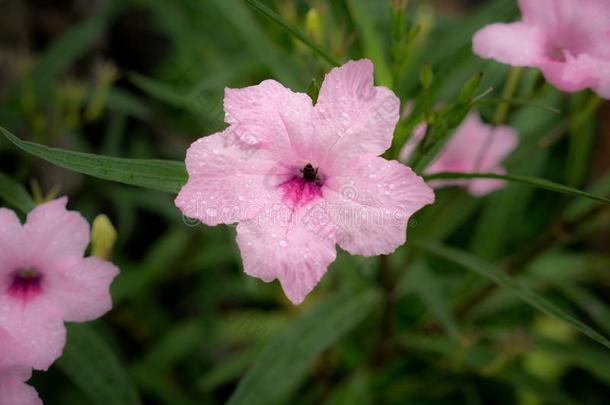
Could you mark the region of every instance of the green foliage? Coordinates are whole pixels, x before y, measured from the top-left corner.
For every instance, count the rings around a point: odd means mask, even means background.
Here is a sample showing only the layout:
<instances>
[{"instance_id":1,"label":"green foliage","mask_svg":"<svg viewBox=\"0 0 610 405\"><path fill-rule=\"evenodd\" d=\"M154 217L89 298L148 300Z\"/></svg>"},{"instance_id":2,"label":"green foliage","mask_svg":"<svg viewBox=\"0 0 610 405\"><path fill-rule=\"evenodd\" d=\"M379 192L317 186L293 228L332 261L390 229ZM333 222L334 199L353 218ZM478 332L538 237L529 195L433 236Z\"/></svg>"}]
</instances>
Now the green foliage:
<instances>
[{"instance_id":1,"label":"green foliage","mask_svg":"<svg viewBox=\"0 0 610 405\"><path fill-rule=\"evenodd\" d=\"M300 0L120 0L108 2L74 22L83 11L66 10L46 16L58 24L39 25L36 40L9 58L0 114L0 180L0 201L23 218L37 203L56 194L70 196L69 206L91 220L105 213L118 231L112 259L122 271L111 287L114 309L94 324L68 324L68 341L63 355L47 373L35 373L32 382L46 403L77 404L260 404L287 403L307 404L500 403L543 404L605 403L610 394L610 315L609 284L610 176L601 144L604 101L587 91L568 96L549 86L535 69L515 69L476 57L471 50L471 35L486 24L518 18L515 1L492 0L452 14L443 12L446 1ZM369 57L375 65L375 84L390 87L413 111L399 120L387 159L396 159L418 125L425 123L429 130L407 163L427 181L487 179L506 180L505 188L479 199L456 187L435 189L436 201L409 220L406 244L387 257L360 258L341 251L317 287L298 308L287 302L277 282L265 283L244 275L233 226L206 227L182 217L172 200L187 178L183 158L193 140L224 129L223 88L240 88L271 78L316 100L326 71L346 61ZM476 109L486 122L511 126L519 133L519 147L505 160L506 174L476 173L423 174L466 116ZM23 3L29 14L44 17L45 10Z\"/></svg>"}]
</instances>

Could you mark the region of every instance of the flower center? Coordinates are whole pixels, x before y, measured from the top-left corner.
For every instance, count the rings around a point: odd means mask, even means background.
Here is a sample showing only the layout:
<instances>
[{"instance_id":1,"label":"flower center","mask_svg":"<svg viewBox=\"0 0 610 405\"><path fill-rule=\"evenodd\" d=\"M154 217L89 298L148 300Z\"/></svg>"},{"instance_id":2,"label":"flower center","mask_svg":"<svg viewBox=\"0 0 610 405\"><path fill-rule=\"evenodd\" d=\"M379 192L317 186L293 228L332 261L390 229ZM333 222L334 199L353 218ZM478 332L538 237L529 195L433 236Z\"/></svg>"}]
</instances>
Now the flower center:
<instances>
[{"instance_id":1,"label":"flower center","mask_svg":"<svg viewBox=\"0 0 610 405\"><path fill-rule=\"evenodd\" d=\"M38 296L42 290L41 286L42 274L34 268L30 267L18 269L12 273L12 280L9 286L8 292L12 297L20 299L26 302L31 300Z\"/></svg>"},{"instance_id":2,"label":"flower center","mask_svg":"<svg viewBox=\"0 0 610 405\"><path fill-rule=\"evenodd\" d=\"M300 175L295 175L289 180L280 185L283 191L283 200L292 208L298 208L322 196L322 192L321 187L323 182L318 172L318 169L314 167L309 163L299 170Z\"/></svg>"},{"instance_id":3,"label":"flower center","mask_svg":"<svg viewBox=\"0 0 610 405\"><path fill-rule=\"evenodd\" d=\"M303 179L307 182L317 182L320 180L318 176L318 169L313 167L309 162L307 165L303 167L300 171L302 173Z\"/></svg>"}]
</instances>

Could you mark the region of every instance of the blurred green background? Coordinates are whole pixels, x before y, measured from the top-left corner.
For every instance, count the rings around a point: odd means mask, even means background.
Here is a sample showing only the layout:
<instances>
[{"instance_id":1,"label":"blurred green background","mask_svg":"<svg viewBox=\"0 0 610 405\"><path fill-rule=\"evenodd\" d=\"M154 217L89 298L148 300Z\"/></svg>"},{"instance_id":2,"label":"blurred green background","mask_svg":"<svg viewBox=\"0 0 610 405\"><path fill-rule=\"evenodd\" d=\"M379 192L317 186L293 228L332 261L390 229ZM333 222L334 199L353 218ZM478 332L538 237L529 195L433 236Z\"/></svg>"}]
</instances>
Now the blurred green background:
<instances>
[{"instance_id":1,"label":"blurred green background","mask_svg":"<svg viewBox=\"0 0 610 405\"><path fill-rule=\"evenodd\" d=\"M0 142L0 176L15 179L39 199L50 194L69 195L71 208L81 211L90 220L104 212L119 231L112 259L122 270L112 287L114 309L101 320L85 325L70 325L65 355L46 373L36 372L31 381L47 404L192 404L211 403L260 404L282 403L315 404L485 404L607 404L610 397L610 351L562 321L538 311L522 298L531 292L536 303L548 302L607 336L610 332L610 211L603 205L515 183L480 200L455 187L437 191L437 203L423 210L409 222L409 242L388 258L360 258L341 252L318 287L298 308L287 301L277 283L266 284L243 274L233 226L205 227L182 217L169 194L100 180L62 169L21 152L3 138ZM120 157L182 160L191 141L224 128L222 98L224 87L244 87L272 77L296 91L306 91L313 78L320 82L332 65L246 0L2 0L0 20L0 124L22 138L55 147ZM401 1L369 0L278 0L262 2L339 62L366 57L375 61L377 83L393 88L403 102L423 98L420 77L421 66L432 66L434 79L426 94L431 104L454 102L468 79L482 71L480 114L491 122L510 68L472 55L470 36L485 24L519 18L515 1L410 1L401 21L396 14ZM610 107L587 92L567 97L544 83L537 71L524 70L521 76L507 122L519 131L520 146L506 161L510 173L540 177L602 195L609 193ZM494 274L512 274L501 288L490 280Z\"/></svg>"}]
</instances>

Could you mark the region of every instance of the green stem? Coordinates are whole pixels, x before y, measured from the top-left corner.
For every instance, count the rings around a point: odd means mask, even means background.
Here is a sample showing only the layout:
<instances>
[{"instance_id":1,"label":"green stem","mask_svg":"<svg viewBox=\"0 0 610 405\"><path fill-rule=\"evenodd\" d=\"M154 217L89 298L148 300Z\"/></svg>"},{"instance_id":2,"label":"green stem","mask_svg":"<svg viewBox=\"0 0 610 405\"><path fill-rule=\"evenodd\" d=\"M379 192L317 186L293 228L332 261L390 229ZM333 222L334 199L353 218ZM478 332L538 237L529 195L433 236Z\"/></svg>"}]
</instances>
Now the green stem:
<instances>
[{"instance_id":1,"label":"green stem","mask_svg":"<svg viewBox=\"0 0 610 405\"><path fill-rule=\"evenodd\" d=\"M522 67L512 67L509 72L505 86L502 93L502 99L511 99L517 89L521 75L522 71ZM505 122L510 108L510 102L503 102L498 105L494 116L493 123L496 125L500 125Z\"/></svg>"}]
</instances>

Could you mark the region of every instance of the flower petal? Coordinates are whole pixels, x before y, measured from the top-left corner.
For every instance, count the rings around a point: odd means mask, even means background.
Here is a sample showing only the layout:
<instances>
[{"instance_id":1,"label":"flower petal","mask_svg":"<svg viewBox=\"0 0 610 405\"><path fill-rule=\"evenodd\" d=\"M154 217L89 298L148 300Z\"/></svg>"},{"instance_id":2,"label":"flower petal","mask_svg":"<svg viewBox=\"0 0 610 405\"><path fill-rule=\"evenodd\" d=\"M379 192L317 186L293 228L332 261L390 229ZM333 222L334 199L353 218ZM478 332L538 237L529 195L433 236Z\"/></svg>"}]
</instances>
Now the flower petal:
<instances>
[{"instance_id":1,"label":"flower petal","mask_svg":"<svg viewBox=\"0 0 610 405\"><path fill-rule=\"evenodd\" d=\"M309 152L309 141L312 137L312 131L311 116L313 107L311 99L306 94L293 92L274 80L265 80L258 85L239 89L226 88L224 100L225 121L233 127L238 134L246 143L258 145L281 154L294 152L306 156Z\"/></svg>"},{"instance_id":2,"label":"flower petal","mask_svg":"<svg viewBox=\"0 0 610 405\"><path fill-rule=\"evenodd\" d=\"M223 132L202 138L193 143L187 152L186 164L189 175L188 183L183 186L175 200L176 205L188 218L195 218L208 225L214 226L221 223L230 224L252 217L263 207L267 205L270 196L277 192L277 185L284 181L290 175L287 169L280 167L269 155L269 150L256 146L246 146L236 142L231 127Z\"/></svg>"},{"instance_id":3,"label":"flower petal","mask_svg":"<svg viewBox=\"0 0 610 405\"><path fill-rule=\"evenodd\" d=\"M25 364L39 370L46 370L61 355L66 339L66 331L62 318L62 314L53 303L49 301L43 296L24 305L22 301L11 299L7 294L0 295L0 327L9 333L14 342L13 350L15 354Z\"/></svg>"},{"instance_id":4,"label":"flower petal","mask_svg":"<svg viewBox=\"0 0 610 405\"><path fill-rule=\"evenodd\" d=\"M69 322L84 322L93 320L98 318L107 312L113 307L109 289L112 281L120 271L117 267L111 263L102 260L96 257L89 257L82 259L66 270L50 275L46 289L49 295L49 299L64 310L63 319Z\"/></svg>"},{"instance_id":5,"label":"flower petal","mask_svg":"<svg viewBox=\"0 0 610 405\"><path fill-rule=\"evenodd\" d=\"M16 214L12 210L4 208L0 208L0 275L5 271L14 271L12 262L16 253L22 250L22 226Z\"/></svg>"},{"instance_id":6,"label":"flower petal","mask_svg":"<svg viewBox=\"0 0 610 405\"><path fill-rule=\"evenodd\" d=\"M564 61L557 61L548 59L541 64L541 69L546 79L560 90L568 92L576 92L592 86L598 83L598 70L600 66L599 62L588 55L582 54L574 57L566 51L564 53Z\"/></svg>"},{"instance_id":7,"label":"flower petal","mask_svg":"<svg viewBox=\"0 0 610 405\"><path fill-rule=\"evenodd\" d=\"M313 203L308 206L294 211L284 204L278 204L260 213L258 217L241 223L237 226L237 241L243 261L245 272L266 282L278 279L287 297L296 305L302 302L305 297L318 283L336 256L334 227L330 223L318 221L316 209L319 203Z\"/></svg>"},{"instance_id":8,"label":"flower petal","mask_svg":"<svg viewBox=\"0 0 610 405\"><path fill-rule=\"evenodd\" d=\"M409 168L396 161L390 161L367 154L353 161L341 171L343 175L330 178L325 185L324 198L328 204L325 208L337 227L337 241L342 248L353 254L369 256L391 253L406 241L406 228L410 216L426 205L433 203L435 198L432 189Z\"/></svg>"},{"instance_id":9,"label":"flower petal","mask_svg":"<svg viewBox=\"0 0 610 405\"><path fill-rule=\"evenodd\" d=\"M544 32L535 26L520 22L505 24L499 23L488 25L476 33L473 38L473 52L481 57L494 59L500 62L516 66L526 66L535 67L545 56L545 46L546 42Z\"/></svg>"},{"instance_id":10,"label":"flower petal","mask_svg":"<svg viewBox=\"0 0 610 405\"><path fill-rule=\"evenodd\" d=\"M89 223L77 212L66 210L67 198L63 197L37 206L28 214L26 223L24 227L24 237L27 237L28 249L38 257L47 260L55 258L64 260L73 257L82 257L89 242L90 234Z\"/></svg>"},{"instance_id":11,"label":"flower petal","mask_svg":"<svg viewBox=\"0 0 610 405\"><path fill-rule=\"evenodd\" d=\"M24 368L9 368L0 370L0 404L13 405L41 405L43 404L34 388L24 383L24 382L30 378L31 372Z\"/></svg>"},{"instance_id":12,"label":"flower petal","mask_svg":"<svg viewBox=\"0 0 610 405\"><path fill-rule=\"evenodd\" d=\"M390 147L395 127L399 117L399 110L400 102L393 92L383 87L373 87L373 66L372 61L366 60L350 61L340 67L332 69L326 76L321 87L317 103L314 108L314 125L320 143L319 147L325 150L335 158L336 154L349 159L362 154L370 154L379 155Z\"/></svg>"}]
</instances>

